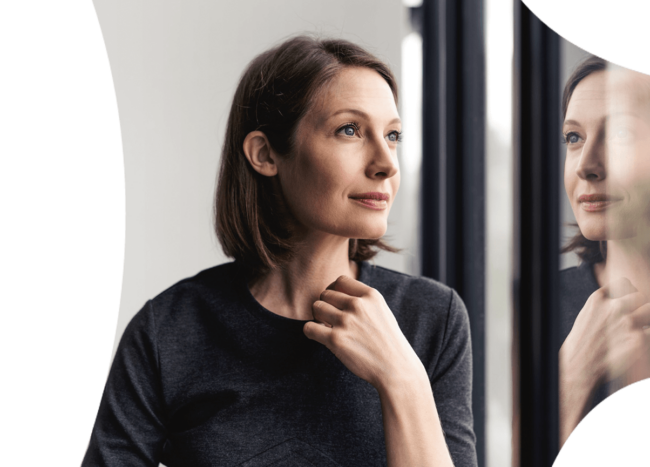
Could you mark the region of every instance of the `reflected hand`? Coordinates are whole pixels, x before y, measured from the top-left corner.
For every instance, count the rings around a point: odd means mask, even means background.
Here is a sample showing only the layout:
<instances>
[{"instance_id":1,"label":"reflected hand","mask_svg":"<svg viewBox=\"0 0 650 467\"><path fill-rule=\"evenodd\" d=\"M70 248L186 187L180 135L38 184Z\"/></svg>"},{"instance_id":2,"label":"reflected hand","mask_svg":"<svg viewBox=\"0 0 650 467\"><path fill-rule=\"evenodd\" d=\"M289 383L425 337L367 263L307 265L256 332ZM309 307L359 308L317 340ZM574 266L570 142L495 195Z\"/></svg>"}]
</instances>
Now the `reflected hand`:
<instances>
[{"instance_id":1,"label":"reflected hand","mask_svg":"<svg viewBox=\"0 0 650 467\"><path fill-rule=\"evenodd\" d=\"M342 275L324 291L312 307L315 322L307 322L304 327L304 332L307 337L323 344L352 372L372 385L379 390L408 379L413 375L423 371L423 367L419 359L400 329L395 317L378 291L360 282Z\"/></svg>"},{"instance_id":2,"label":"reflected hand","mask_svg":"<svg viewBox=\"0 0 650 467\"><path fill-rule=\"evenodd\" d=\"M610 381L624 375L633 367L636 372L645 373L650 377L650 367L638 370L639 365L647 367L650 348L650 304L645 296L637 291L627 278L622 278L595 291L589 298L578 316L570 333L561 348L559 357L560 375L561 443L565 440L584 415L596 388L602 381Z\"/></svg>"},{"instance_id":3,"label":"reflected hand","mask_svg":"<svg viewBox=\"0 0 650 467\"><path fill-rule=\"evenodd\" d=\"M604 380L608 381L619 377L642 356L647 355L650 350L650 330L644 327L650 325L650 304L645 296L637 291L628 279L623 278L603 287L592 294L579 314L571 331L562 347L560 354L566 364L590 379L595 384Z\"/></svg>"}]
</instances>

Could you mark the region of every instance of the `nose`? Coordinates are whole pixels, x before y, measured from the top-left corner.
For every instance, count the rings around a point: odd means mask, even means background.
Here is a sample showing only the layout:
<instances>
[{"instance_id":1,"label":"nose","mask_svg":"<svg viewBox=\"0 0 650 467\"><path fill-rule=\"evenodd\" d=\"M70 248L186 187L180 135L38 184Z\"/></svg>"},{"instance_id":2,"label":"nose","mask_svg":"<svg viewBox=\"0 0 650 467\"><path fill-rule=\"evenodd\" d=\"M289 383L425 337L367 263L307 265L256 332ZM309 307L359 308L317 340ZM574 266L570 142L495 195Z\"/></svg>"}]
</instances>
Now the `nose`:
<instances>
[{"instance_id":1,"label":"nose","mask_svg":"<svg viewBox=\"0 0 650 467\"><path fill-rule=\"evenodd\" d=\"M373 144L369 155L370 161L366 170L366 174L369 178L376 179L387 179L396 175L399 171L398 161L395 153L383 139L375 144Z\"/></svg>"},{"instance_id":2,"label":"nose","mask_svg":"<svg viewBox=\"0 0 650 467\"><path fill-rule=\"evenodd\" d=\"M606 175L606 146L601 138L592 138L592 141L587 140L583 146L579 161L576 168L576 173L581 179L591 181L600 181L605 179Z\"/></svg>"}]
</instances>

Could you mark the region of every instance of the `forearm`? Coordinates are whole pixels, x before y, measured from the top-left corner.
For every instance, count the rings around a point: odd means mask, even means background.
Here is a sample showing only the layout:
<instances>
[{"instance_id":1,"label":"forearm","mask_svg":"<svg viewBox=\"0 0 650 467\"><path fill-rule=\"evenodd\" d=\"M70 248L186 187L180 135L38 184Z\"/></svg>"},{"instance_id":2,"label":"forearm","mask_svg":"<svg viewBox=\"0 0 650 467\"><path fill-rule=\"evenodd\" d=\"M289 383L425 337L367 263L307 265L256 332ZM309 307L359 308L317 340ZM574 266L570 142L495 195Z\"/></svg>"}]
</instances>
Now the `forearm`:
<instances>
[{"instance_id":1,"label":"forearm","mask_svg":"<svg viewBox=\"0 0 650 467\"><path fill-rule=\"evenodd\" d=\"M419 366L416 371L411 371L407 375L394 379L378 388L382 407L383 420L388 467L414 466L433 467L454 466L451 458L445 440L428 378L423 366Z\"/></svg>"},{"instance_id":2,"label":"forearm","mask_svg":"<svg viewBox=\"0 0 650 467\"><path fill-rule=\"evenodd\" d=\"M587 411L587 407L592 399L595 387L598 379L596 375L588 371L585 365L580 365L581 362L571 361L560 351L560 383L559 394L560 398L559 402L560 410L560 445L562 446L571 433L582 419Z\"/></svg>"}]
</instances>

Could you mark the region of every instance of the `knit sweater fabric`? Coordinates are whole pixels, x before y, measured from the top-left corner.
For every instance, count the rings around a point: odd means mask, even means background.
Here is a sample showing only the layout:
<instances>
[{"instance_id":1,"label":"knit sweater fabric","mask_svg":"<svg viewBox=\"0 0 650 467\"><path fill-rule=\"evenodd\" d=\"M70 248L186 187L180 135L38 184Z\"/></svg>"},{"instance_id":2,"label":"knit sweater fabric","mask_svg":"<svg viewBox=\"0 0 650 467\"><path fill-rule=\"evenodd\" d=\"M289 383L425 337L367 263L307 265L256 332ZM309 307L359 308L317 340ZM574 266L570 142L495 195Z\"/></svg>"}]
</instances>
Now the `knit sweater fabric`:
<instances>
[{"instance_id":1,"label":"knit sweater fabric","mask_svg":"<svg viewBox=\"0 0 650 467\"><path fill-rule=\"evenodd\" d=\"M250 293L243 269L236 263L228 263L205 270L174 285L144 305L125 330L111 368L83 466L193 466L293 467L372 466L387 465L380 401L376 389L349 371L326 347L305 337L302 329L305 322L282 317L262 307ZM401 329L426 368L450 453L457 467L477 466L471 407L471 346L468 315L462 302L453 290L433 280L406 275L362 262L358 280L380 292L395 315Z\"/></svg>"}]
</instances>

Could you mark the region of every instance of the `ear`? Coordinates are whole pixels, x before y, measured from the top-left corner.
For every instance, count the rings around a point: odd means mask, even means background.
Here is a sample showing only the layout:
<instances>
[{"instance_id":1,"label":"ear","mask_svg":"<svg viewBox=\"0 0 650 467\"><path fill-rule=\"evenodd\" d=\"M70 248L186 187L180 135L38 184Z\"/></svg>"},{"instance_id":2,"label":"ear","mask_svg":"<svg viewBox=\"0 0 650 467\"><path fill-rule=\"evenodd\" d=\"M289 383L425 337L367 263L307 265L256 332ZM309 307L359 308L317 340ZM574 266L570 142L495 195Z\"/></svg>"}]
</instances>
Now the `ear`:
<instances>
[{"instance_id":1,"label":"ear","mask_svg":"<svg viewBox=\"0 0 650 467\"><path fill-rule=\"evenodd\" d=\"M277 175L277 167L276 160L277 156L272 149L266 135L260 131L253 131L247 135L243 143L243 151L248 161L254 170L265 176L271 177Z\"/></svg>"}]
</instances>

